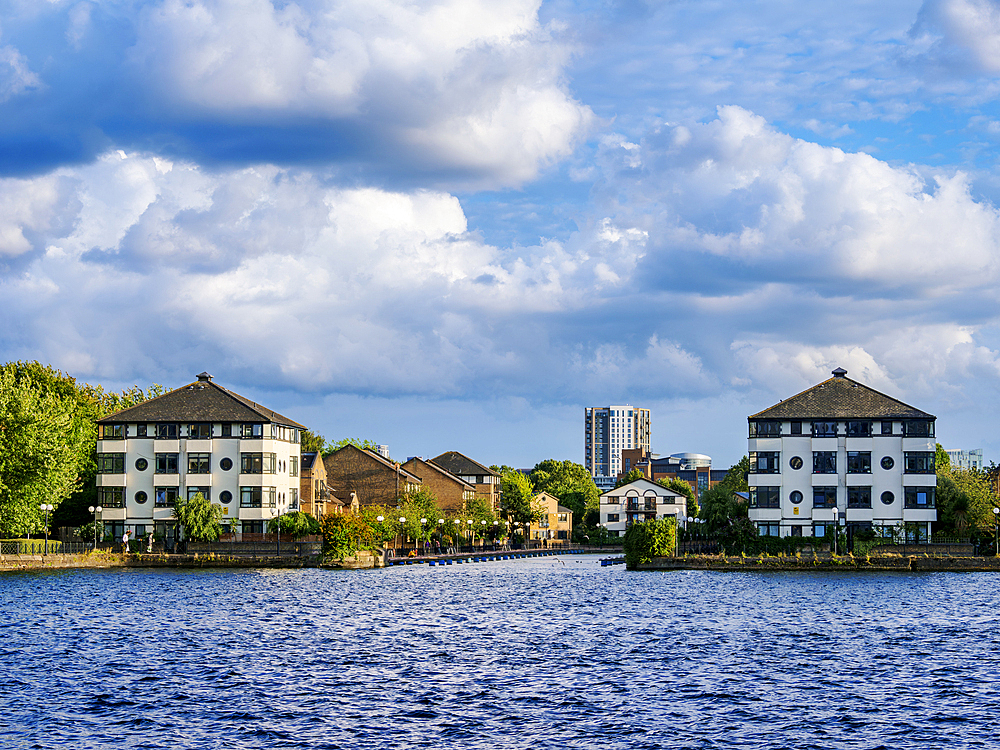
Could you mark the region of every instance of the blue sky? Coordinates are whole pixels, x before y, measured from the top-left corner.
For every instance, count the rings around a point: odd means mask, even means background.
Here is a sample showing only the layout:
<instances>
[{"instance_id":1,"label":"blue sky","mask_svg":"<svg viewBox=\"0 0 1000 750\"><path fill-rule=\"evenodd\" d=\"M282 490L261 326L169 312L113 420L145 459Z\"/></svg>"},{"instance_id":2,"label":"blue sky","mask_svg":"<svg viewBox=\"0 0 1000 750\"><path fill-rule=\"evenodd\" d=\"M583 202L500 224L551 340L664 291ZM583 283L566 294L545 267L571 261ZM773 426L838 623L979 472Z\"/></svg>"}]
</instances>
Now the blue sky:
<instances>
[{"instance_id":1,"label":"blue sky","mask_svg":"<svg viewBox=\"0 0 1000 750\"><path fill-rule=\"evenodd\" d=\"M41 360L108 388L156 382L176 388L201 371L333 438L357 436L386 443L397 458L459 449L485 462L529 466L546 457L582 459L583 406L627 402L652 408L654 452L704 452L726 467L746 451L745 417L826 378L833 368L939 416L938 437L948 447L1000 450L989 416L1000 406L998 316L1000 3L984 0L820 2L437 0L0 2L0 355Z\"/></svg>"}]
</instances>

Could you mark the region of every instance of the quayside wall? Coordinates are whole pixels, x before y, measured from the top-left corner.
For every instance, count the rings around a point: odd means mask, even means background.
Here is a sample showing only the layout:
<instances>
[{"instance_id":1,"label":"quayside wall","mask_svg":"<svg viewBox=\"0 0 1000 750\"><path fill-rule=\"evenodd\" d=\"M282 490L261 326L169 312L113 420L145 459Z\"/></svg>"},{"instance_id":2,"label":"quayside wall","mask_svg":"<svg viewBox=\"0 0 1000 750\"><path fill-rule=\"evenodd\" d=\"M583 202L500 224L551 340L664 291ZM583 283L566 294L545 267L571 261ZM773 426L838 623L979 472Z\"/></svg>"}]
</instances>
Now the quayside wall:
<instances>
[{"instance_id":1,"label":"quayside wall","mask_svg":"<svg viewBox=\"0 0 1000 750\"><path fill-rule=\"evenodd\" d=\"M629 565L629 570L648 571L687 570L740 571L834 571L868 570L875 571L945 571L968 572L1000 572L1000 557L950 557L919 555L894 555L859 557L830 555L813 557L733 556L659 557L633 567Z\"/></svg>"}]
</instances>

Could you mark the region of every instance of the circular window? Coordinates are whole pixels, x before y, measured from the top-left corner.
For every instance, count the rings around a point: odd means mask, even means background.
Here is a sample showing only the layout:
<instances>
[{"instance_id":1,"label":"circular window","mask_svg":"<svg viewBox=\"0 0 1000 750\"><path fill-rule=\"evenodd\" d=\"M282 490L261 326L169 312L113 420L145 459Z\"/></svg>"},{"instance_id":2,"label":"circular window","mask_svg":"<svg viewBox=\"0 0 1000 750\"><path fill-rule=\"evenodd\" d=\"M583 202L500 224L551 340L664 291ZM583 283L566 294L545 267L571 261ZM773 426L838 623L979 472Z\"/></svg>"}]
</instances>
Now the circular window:
<instances>
[{"instance_id":1,"label":"circular window","mask_svg":"<svg viewBox=\"0 0 1000 750\"><path fill-rule=\"evenodd\" d=\"M887 456L882 458L880 464L883 469L887 470L891 470L894 466L894 460L891 456Z\"/></svg>"},{"instance_id":2,"label":"circular window","mask_svg":"<svg viewBox=\"0 0 1000 750\"><path fill-rule=\"evenodd\" d=\"M797 470L802 468L803 464L802 458L798 456L795 456L790 459L789 464L792 469Z\"/></svg>"},{"instance_id":3,"label":"circular window","mask_svg":"<svg viewBox=\"0 0 1000 750\"><path fill-rule=\"evenodd\" d=\"M225 490L220 493L219 498L222 504L229 504L232 500L232 494L229 490Z\"/></svg>"},{"instance_id":4,"label":"circular window","mask_svg":"<svg viewBox=\"0 0 1000 750\"><path fill-rule=\"evenodd\" d=\"M886 505L891 505L894 501L894 494L890 491L886 491L882 493L880 498L882 503Z\"/></svg>"},{"instance_id":5,"label":"circular window","mask_svg":"<svg viewBox=\"0 0 1000 750\"><path fill-rule=\"evenodd\" d=\"M799 491L795 491L791 492L790 496L790 500L793 504L797 505L801 503L803 499L803 494Z\"/></svg>"},{"instance_id":6,"label":"circular window","mask_svg":"<svg viewBox=\"0 0 1000 750\"><path fill-rule=\"evenodd\" d=\"M220 462L220 468L225 471L227 471L231 469L233 465L232 459L228 458L223 458Z\"/></svg>"},{"instance_id":7,"label":"circular window","mask_svg":"<svg viewBox=\"0 0 1000 750\"><path fill-rule=\"evenodd\" d=\"M148 497L146 492L142 491L139 491L135 493L134 499L137 504L143 504L147 501Z\"/></svg>"},{"instance_id":8,"label":"circular window","mask_svg":"<svg viewBox=\"0 0 1000 750\"><path fill-rule=\"evenodd\" d=\"M148 468L148 463L147 459L143 458L138 458L135 463L135 466L138 471L144 471Z\"/></svg>"}]
</instances>

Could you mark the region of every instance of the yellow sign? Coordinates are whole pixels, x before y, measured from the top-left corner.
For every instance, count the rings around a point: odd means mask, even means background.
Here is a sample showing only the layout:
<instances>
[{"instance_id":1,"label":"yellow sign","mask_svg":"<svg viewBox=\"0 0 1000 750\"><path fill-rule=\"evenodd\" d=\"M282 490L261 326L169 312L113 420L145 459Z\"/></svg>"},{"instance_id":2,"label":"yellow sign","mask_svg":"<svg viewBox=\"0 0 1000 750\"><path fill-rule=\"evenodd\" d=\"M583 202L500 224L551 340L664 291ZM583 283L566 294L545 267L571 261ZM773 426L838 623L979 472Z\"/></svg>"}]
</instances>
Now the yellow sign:
<instances>
[{"instance_id":1,"label":"yellow sign","mask_svg":"<svg viewBox=\"0 0 1000 750\"><path fill-rule=\"evenodd\" d=\"M798 507L794 507L793 512L794 515L798 515L799 513L799 509Z\"/></svg>"}]
</instances>

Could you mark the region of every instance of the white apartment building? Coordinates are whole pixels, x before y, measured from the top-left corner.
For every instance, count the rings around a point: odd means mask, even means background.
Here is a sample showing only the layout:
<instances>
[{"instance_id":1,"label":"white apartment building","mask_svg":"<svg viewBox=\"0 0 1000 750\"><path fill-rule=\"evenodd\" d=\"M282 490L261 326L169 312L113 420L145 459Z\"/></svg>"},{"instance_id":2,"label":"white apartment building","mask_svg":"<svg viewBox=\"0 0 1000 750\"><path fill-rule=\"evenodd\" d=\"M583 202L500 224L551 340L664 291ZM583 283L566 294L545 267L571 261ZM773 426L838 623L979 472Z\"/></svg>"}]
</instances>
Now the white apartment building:
<instances>
[{"instance_id":1,"label":"white apartment building","mask_svg":"<svg viewBox=\"0 0 1000 750\"><path fill-rule=\"evenodd\" d=\"M151 531L162 536L167 547L172 548L178 528L173 513L177 498L190 498L199 492L222 508L224 527L237 518L244 533L262 533L271 518L299 508L300 434L304 426L213 383L209 373L201 373L196 382L98 420L97 477L98 505L103 509L99 518L117 539L127 529L141 537Z\"/></svg>"},{"instance_id":2,"label":"white apartment building","mask_svg":"<svg viewBox=\"0 0 1000 750\"><path fill-rule=\"evenodd\" d=\"M949 456L951 467L960 469L971 470L983 470L984 466L983 449L974 449L972 450L946 450L947 455Z\"/></svg>"},{"instance_id":3,"label":"white apartment building","mask_svg":"<svg viewBox=\"0 0 1000 750\"><path fill-rule=\"evenodd\" d=\"M870 528L880 535L891 536L893 529L902 527L909 541L926 541L936 518L935 417L846 377L847 371L838 367L829 379L748 418L750 519L764 536L823 536L834 521L852 537L858 530Z\"/></svg>"},{"instance_id":4,"label":"white apartment building","mask_svg":"<svg viewBox=\"0 0 1000 750\"><path fill-rule=\"evenodd\" d=\"M686 497L661 485L646 479L639 479L626 485L604 492L600 498L600 524L606 528L611 536L616 537L624 536L627 527L635 522L672 517L677 517L680 528L687 528Z\"/></svg>"},{"instance_id":5,"label":"white apartment building","mask_svg":"<svg viewBox=\"0 0 1000 750\"><path fill-rule=\"evenodd\" d=\"M650 410L635 407L627 404L604 407L589 407L585 409L585 465L600 490L612 489L622 468L621 451L625 449L642 448L650 450Z\"/></svg>"}]
</instances>

